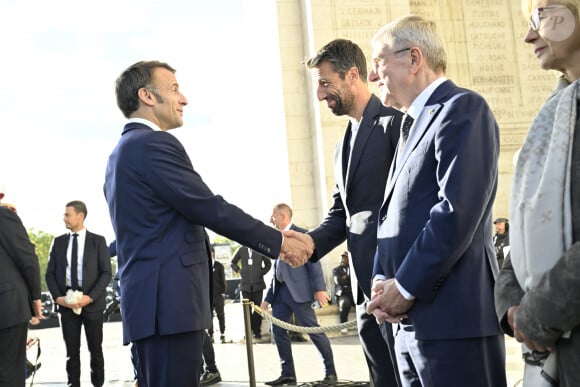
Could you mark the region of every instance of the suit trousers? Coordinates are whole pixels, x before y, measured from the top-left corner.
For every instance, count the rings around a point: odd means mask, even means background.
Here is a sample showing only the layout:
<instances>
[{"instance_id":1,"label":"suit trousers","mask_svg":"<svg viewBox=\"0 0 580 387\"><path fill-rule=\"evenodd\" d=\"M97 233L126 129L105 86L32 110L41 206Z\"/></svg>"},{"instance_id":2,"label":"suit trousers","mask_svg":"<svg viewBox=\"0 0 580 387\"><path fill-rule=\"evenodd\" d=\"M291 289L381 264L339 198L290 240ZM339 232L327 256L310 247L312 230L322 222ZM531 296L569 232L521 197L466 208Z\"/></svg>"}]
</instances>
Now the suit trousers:
<instances>
[{"instance_id":1,"label":"suit trousers","mask_svg":"<svg viewBox=\"0 0 580 387\"><path fill-rule=\"evenodd\" d=\"M353 296L351 292L346 292L337 297L337 302L339 309L340 322L343 323L348 321L348 315L352 306L354 303Z\"/></svg>"},{"instance_id":2,"label":"suit trousers","mask_svg":"<svg viewBox=\"0 0 580 387\"><path fill-rule=\"evenodd\" d=\"M505 343L503 335L459 339L441 340L417 340L412 325L399 324L399 329L395 338L395 347L401 380L403 387L436 387L440 386L453 387L505 387L507 383L505 369Z\"/></svg>"},{"instance_id":3,"label":"suit trousers","mask_svg":"<svg viewBox=\"0 0 580 387\"><path fill-rule=\"evenodd\" d=\"M220 332L221 335L225 334L225 302L224 295L220 294L216 295L214 294L213 298L212 309L212 315L214 312L216 316L217 315ZM213 314L212 316L212 326L208 329L209 336L213 336L214 331L213 328Z\"/></svg>"},{"instance_id":4,"label":"suit trousers","mask_svg":"<svg viewBox=\"0 0 580 387\"><path fill-rule=\"evenodd\" d=\"M27 330L27 322L25 322L11 327L0 329L0 387L25 387L26 346Z\"/></svg>"},{"instance_id":5,"label":"suit trousers","mask_svg":"<svg viewBox=\"0 0 580 387\"><path fill-rule=\"evenodd\" d=\"M81 327L84 326L86 340L90 355L91 381L93 386L103 386L104 382L104 360L102 347L103 337L103 315L102 311L96 312L87 312L84 309L80 315L75 314L71 309L61 307L59 311L60 315L60 323L66 348L67 356L66 368L68 379L68 386L76 387L80 387L81 364L80 359L81 335Z\"/></svg>"},{"instance_id":6,"label":"suit trousers","mask_svg":"<svg viewBox=\"0 0 580 387\"><path fill-rule=\"evenodd\" d=\"M295 302L287 286L281 285L277 291L274 299L272 303L272 316L286 322L290 320L292 313L294 313L299 323L305 327L318 327L319 325L314 311L311 307L311 301L303 303ZM282 376L296 377L290 339L286 329L273 325L273 333L280 359L282 368ZM323 333L317 334L309 334L311 340L316 347L323 359L325 371L325 375L336 375L336 371L330 342L327 336Z\"/></svg>"},{"instance_id":7,"label":"suit trousers","mask_svg":"<svg viewBox=\"0 0 580 387\"><path fill-rule=\"evenodd\" d=\"M217 369L215 357L215 352L210 337L207 332L204 331L203 346L203 361L201 365L201 371L203 374L204 368L204 362L205 364L205 370L213 373L217 372Z\"/></svg>"},{"instance_id":8,"label":"suit trousers","mask_svg":"<svg viewBox=\"0 0 580 387\"><path fill-rule=\"evenodd\" d=\"M201 374L199 365L202 361L202 350L205 331L201 330L169 335L154 335L134 342L138 353L142 374L145 381L144 387L167 387L171 386L188 387L199 387ZM142 387L141 382L138 387Z\"/></svg>"},{"instance_id":9,"label":"suit trousers","mask_svg":"<svg viewBox=\"0 0 580 387\"><path fill-rule=\"evenodd\" d=\"M365 300L365 302L356 306L357 321L359 336L372 381L375 387L396 387L400 385L395 353L393 333L391 324L383 323L381 325L377 324L374 315L369 315L366 311L368 300Z\"/></svg>"},{"instance_id":10,"label":"suit trousers","mask_svg":"<svg viewBox=\"0 0 580 387\"><path fill-rule=\"evenodd\" d=\"M261 330L262 316L258 313L252 310L251 321L251 326L253 334L255 338L261 338ZM243 299L247 299L254 303L255 306L260 306L263 298L263 289L258 291L251 291L253 292L242 291L242 295Z\"/></svg>"}]
</instances>

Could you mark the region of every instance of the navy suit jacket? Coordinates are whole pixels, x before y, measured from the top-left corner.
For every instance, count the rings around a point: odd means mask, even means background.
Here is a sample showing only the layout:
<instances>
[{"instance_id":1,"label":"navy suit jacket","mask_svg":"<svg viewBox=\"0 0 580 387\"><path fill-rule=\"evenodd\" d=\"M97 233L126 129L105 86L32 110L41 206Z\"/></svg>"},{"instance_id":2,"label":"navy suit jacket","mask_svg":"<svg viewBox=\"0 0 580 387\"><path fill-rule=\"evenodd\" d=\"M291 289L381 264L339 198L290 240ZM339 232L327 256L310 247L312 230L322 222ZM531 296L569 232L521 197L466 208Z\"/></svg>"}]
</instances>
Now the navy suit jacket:
<instances>
[{"instance_id":1,"label":"navy suit jacket","mask_svg":"<svg viewBox=\"0 0 580 387\"><path fill-rule=\"evenodd\" d=\"M204 226L270 257L278 257L283 237L280 232L253 218L211 191L195 170L183 146L172 134L162 131L155 131L143 123L130 122L124 128L121 139L109 158L104 189L117 242L120 281L123 294L121 300L125 341L136 341L156 334L165 335L208 329L211 323L210 290L211 261Z\"/></svg>"},{"instance_id":2,"label":"navy suit jacket","mask_svg":"<svg viewBox=\"0 0 580 387\"><path fill-rule=\"evenodd\" d=\"M323 222L316 228L309 232L315 242L316 250L311 260L315 262L347 239L348 247L352 257L353 274L353 289L355 300L362 301L363 297L358 297L358 286L369 299L371 295L371 277L376 246L376 240L378 213L383 200L388 173L399 137L402 113L390 107L385 107L377 97L373 95L367 105L353 146L348 176L344 177L347 166L343 157L347 143L350 139L351 123L349 122L343 141L338 144L335 152L334 171L336 185L333 194L333 204ZM354 283L355 276L358 283Z\"/></svg>"},{"instance_id":3,"label":"navy suit jacket","mask_svg":"<svg viewBox=\"0 0 580 387\"><path fill-rule=\"evenodd\" d=\"M86 235L84 250L82 273L82 287L83 293L94 299L92 303L84 307L83 310L89 312L101 312L105 309L106 303L106 288L110 281L112 274L109 249L103 236L92 233L87 230ZM66 289L67 249L70 238L70 234L66 233L54 239L50 254L45 277L48 288L52 295L53 299L66 295Z\"/></svg>"},{"instance_id":4,"label":"navy suit jacket","mask_svg":"<svg viewBox=\"0 0 580 387\"><path fill-rule=\"evenodd\" d=\"M494 279L498 271L492 240L492 207L496 193L499 149L499 129L490 108L482 97L471 91L459 88L450 81L445 81L433 93L415 122L397 165L393 162L385 194L385 201L381 209L375 272L397 280L406 290L416 297L415 303L409 312L418 339L441 339L479 337L501 334L495 317L493 295Z\"/></svg>"},{"instance_id":5,"label":"navy suit jacket","mask_svg":"<svg viewBox=\"0 0 580 387\"><path fill-rule=\"evenodd\" d=\"M34 245L30 241L27 233L18 215L9 208L0 206L0 325L0 329L8 328L29 321L32 315L32 300L39 300L41 295L40 272L38 259L35 253Z\"/></svg>"},{"instance_id":6,"label":"navy suit jacket","mask_svg":"<svg viewBox=\"0 0 580 387\"><path fill-rule=\"evenodd\" d=\"M272 285L268 290L265 300L271 304L275 302L280 283L276 276L277 270L281 271L285 284L288 288L293 299L298 303L311 302L316 291L326 291L326 282L325 284L322 268L320 262L312 262L308 261L305 265L299 267L293 268L289 265L278 258L274 264L274 271L272 277ZM290 229L301 232L306 232L307 230L299 227L292 224Z\"/></svg>"}]
</instances>

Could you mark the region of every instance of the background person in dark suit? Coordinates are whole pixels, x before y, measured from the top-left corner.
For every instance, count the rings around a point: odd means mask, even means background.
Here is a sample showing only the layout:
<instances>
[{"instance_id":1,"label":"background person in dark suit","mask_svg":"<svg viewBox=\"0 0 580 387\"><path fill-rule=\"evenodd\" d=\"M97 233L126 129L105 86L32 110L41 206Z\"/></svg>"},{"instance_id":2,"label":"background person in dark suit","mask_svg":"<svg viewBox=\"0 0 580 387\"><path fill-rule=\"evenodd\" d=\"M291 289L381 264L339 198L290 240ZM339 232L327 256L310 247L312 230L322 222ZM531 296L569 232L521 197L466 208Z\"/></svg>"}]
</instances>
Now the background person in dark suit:
<instances>
[{"instance_id":1,"label":"background person in dark suit","mask_svg":"<svg viewBox=\"0 0 580 387\"><path fill-rule=\"evenodd\" d=\"M217 316L220 332L220 342L225 344L225 331L226 327L225 322L225 296L227 285L225 274L225 270L223 264L215 259L215 254L214 247L211 245L212 270L213 272L213 287L212 312ZM212 323L208 331L210 343L214 343L213 314L212 316Z\"/></svg>"},{"instance_id":2,"label":"background person in dark suit","mask_svg":"<svg viewBox=\"0 0 580 387\"><path fill-rule=\"evenodd\" d=\"M88 212L86 206L82 201L72 201L66 204L64 219L65 225L71 232L54 238L45 277L47 285L58 308L67 356L66 368L68 379L67 386L80 387L81 366L80 361L81 327L84 327L87 345L90 353L91 381L94 386L104 386L104 360L102 347L103 335L103 312L106 306L106 288L110 281L112 274L109 249L104 237L90 232L83 226ZM71 304L66 294L76 290L82 292L82 296Z\"/></svg>"},{"instance_id":3,"label":"background person in dark suit","mask_svg":"<svg viewBox=\"0 0 580 387\"><path fill-rule=\"evenodd\" d=\"M470 90L459 88L445 78L446 54L433 22L415 14L395 20L379 30L372 39L373 65L368 79L377 83L383 102L402 108L406 113L395 159L391 168L379 221L377 253L375 263L376 282L373 288L377 295L369 305L369 312L374 312L378 320L401 323L394 341L402 386L444 386L497 387L506 386L504 338L495 316L493 295L494 279L498 272L492 241L491 218L496 189L499 147L499 129L490 108L482 97Z\"/></svg>"},{"instance_id":4,"label":"background person in dark suit","mask_svg":"<svg viewBox=\"0 0 580 387\"><path fill-rule=\"evenodd\" d=\"M41 288L39 263L34 248L20 219L14 210L0 203L0 311L0 374L0 387L23 387L25 383L26 350L28 323L32 317L42 320Z\"/></svg>"},{"instance_id":5,"label":"background person in dark suit","mask_svg":"<svg viewBox=\"0 0 580 387\"><path fill-rule=\"evenodd\" d=\"M367 80L367 64L364 54L358 45L348 40L337 39L324 46L307 64L318 83L317 92L318 99L326 102L329 109L336 115L349 117L349 122L342 140L337 145L334 158L335 187L332 206L322 223L308 233L316 248L311 261L316 262L346 240L352 261L351 282L356 311L359 335L371 377L375 386L397 386L397 375L393 352L389 350L388 342L393 347L393 335L390 325L378 326L374 318L365 311L371 296L371 276L375 254L378 211L382 203L388 173L398 140L402 113L392 108L383 106L380 100L369 91Z\"/></svg>"},{"instance_id":6,"label":"background person in dark suit","mask_svg":"<svg viewBox=\"0 0 580 387\"><path fill-rule=\"evenodd\" d=\"M509 220L506 218L497 218L494 222L496 232L493 239L494 246L499 269L501 270L505 258L509 252L510 243L509 236Z\"/></svg>"},{"instance_id":7,"label":"background person in dark suit","mask_svg":"<svg viewBox=\"0 0 580 387\"><path fill-rule=\"evenodd\" d=\"M335 286L335 293L340 315L340 323L344 323L348 321L348 315L352 306L354 305L351 283L349 260L348 252L344 251L341 256L339 265L333 269L333 279ZM342 328L341 333L347 333L347 328Z\"/></svg>"},{"instance_id":8,"label":"background person in dark suit","mask_svg":"<svg viewBox=\"0 0 580 387\"><path fill-rule=\"evenodd\" d=\"M272 316L288 323L294 313L299 325L307 327L319 327L315 313L312 307L312 301L316 300L322 307L328 304L330 299L326 291L326 287L320 262L308 262L303 266L294 268L279 259L274 262L274 272L272 278L272 283L261 306L266 312L272 305ZM296 385L296 373L292 354L290 338L286 329L273 325L272 329L282 368L280 378L264 383L272 386L291 385ZM325 375L322 385L327 386L336 385L337 378L332 349L328 337L323 333L309 335L323 359ZM292 209L285 203L275 205L271 219L276 228L282 231L293 230L302 233L308 230L295 226L292 222Z\"/></svg>"},{"instance_id":9,"label":"background person in dark suit","mask_svg":"<svg viewBox=\"0 0 580 387\"><path fill-rule=\"evenodd\" d=\"M266 287L264 277L269 271L272 265L270 260L266 257L256 252L249 248L242 246L235 253L231 261L231 267L233 271L241 275L241 285L242 297L251 301L256 305L261 305L263 297L263 292ZM261 328L262 318L260 314L252 310L251 325L254 339L261 339Z\"/></svg>"},{"instance_id":10,"label":"background person in dark suit","mask_svg":"<svg viewBox=\"0 0 580 387\"><path fill-rule=\"evenodd\" d=\"M210 287L211 264L209 243L206 239L205 227L273 258L281 254L295 265L306 259L313 251L302 243L283 237L280 232L255 219L210 190L195 170L183 146L168 130L182 126L182 116L187 99L181 92L172 67L162 61L137 62L125 70L116 81L117 104L128 121L107 165L104 191L117 241L120 279L123 292L121 300L125 343L135 342L142 370L148 386L198 386L201 368L193 365L201 364L203 331L211 326Z\"/></svg>"}]
</instances>

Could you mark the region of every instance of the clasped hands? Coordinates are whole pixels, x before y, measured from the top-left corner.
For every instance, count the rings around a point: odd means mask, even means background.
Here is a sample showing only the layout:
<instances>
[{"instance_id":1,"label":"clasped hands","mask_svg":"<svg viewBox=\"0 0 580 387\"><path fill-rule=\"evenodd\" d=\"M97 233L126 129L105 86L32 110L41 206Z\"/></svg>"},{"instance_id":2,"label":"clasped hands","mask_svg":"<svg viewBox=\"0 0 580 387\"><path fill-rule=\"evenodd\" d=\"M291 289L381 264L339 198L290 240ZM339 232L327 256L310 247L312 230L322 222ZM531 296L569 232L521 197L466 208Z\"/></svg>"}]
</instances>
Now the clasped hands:
<instances>
[{"instance_id":1,"label":"clasped hands","mask_svg":"<svg viewBox=\"0 0 580 387\"><path fill-rule=\"evenodd\" d=\"M398 289L395 283L395 279L389 279L385 280L377 280L373 281L372 294L372 299L367 308L367 313L374 315L378 324L382 323L384 321L392 323L398 323L403 319L407 317L407 312L413 305L415 301L405 299Z\"/></svg>"},{"instance_id":2,"label":"clasped hands","mask_svg":"<svg viewBox=\"0 0 580 387\"><path fill-rule=\"evenodd\" d=\"M508 308L507 317L508 323L512 329L514 334L514 337L518 342L523 343L531 350L539 352L544 352L548 351L551 352L555 351L555 345L547 346L540 343L531 339L521 331L517 325L516 320L516 315L519 305Z\"/></svg>"},{"instance_id":3,"label":"clasped hands","mask_svg":"<svg viewBox=\"0 0 580 387\"><path fill-rule=\"evenodd\" d=\"M292 267L298 267L304 265L312 255L314 251L314 242L311 236L307 234L292 230L283 231L284 239L280 254L281 259Z\"/></svg>"}]
</instances>

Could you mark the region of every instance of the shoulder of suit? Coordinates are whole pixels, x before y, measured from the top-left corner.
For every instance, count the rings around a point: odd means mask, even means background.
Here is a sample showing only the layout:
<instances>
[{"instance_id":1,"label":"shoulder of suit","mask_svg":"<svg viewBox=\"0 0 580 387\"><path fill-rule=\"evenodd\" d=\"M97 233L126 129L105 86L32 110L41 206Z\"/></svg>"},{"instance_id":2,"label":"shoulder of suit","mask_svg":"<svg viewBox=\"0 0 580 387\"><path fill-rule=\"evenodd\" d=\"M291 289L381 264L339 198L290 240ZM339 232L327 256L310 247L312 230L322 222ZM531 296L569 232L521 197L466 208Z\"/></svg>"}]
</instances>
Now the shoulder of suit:
<instances>
[{"instance_id":1,"label":"shoulder of suit","mask_svg":"<svg viewBox=\"0 0 580 387\"><path fill-rule=\"evenodd\" d=\"M105 240L105 237L101 235L93 233L87 230L86 232L86 236L87 238L90 237L94 238L101 239Z\"/></svg>"}]
</instances>

